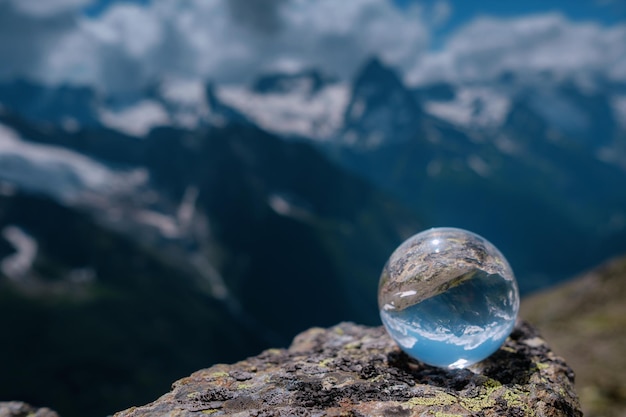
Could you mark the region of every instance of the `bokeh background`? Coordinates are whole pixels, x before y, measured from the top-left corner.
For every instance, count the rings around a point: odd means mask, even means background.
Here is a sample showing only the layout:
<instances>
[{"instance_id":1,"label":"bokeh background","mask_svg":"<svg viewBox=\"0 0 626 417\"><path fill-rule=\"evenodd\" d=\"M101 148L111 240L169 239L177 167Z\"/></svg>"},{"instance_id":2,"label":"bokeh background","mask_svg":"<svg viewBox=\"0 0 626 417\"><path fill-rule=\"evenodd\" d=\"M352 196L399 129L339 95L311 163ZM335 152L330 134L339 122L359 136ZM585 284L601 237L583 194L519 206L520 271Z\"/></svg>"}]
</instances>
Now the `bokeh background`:
<instances>
[{"instance_id":1,"label":"bokeh background","mask_svg":"<svg viewBox=\"0 0 626 417\"><path fill-rule=\"evenodd\" d=\"M512 265L534 320L547 329L569 329L552 337L574 363L595 364L593 358L602 357L610 366L581 366L581 394L588 415L619 415L626 410L626 391L620 359L624 351L624 269L603 267L580 281L570 279L626 252L626 2L619 0L535 1L516 2L465 0L0 0L0 400L22 400L56 409L64 416L101 416L158 398L178 378L218 362L233 362L269 347L285 347L300 330L349 320L378 326L376 295L378 276L390 252L407 237L433 225L462 227L483 235L501 249Z\"/></svg>"}]
</instances>

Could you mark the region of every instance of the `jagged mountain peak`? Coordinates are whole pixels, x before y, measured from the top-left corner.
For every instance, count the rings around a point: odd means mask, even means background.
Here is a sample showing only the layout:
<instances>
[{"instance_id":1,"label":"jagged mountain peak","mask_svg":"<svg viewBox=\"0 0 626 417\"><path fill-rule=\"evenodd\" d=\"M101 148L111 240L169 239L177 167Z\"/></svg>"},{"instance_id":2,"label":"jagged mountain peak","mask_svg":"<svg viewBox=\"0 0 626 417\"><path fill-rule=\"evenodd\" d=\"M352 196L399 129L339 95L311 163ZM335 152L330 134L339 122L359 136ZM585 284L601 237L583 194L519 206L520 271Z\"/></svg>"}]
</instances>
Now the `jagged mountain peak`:
<instances>
[{"instance_id":1,"label":"jagged mountain peak","mask_svg":"<svg viewBox=\"0 0 626 417\"><path fill-rule=\"evenodd\" d=\"M403 88L403 84L399 76L394 69L383 62L380 58L373 56L366 62L357 73L355 80L355 86L365 83L373 79L377 80L379 84L389 87Z\"/></svg>"},{"instance_id":2,"label":"jagged mountain peak","mask_svg":"<svg viewBox=\"0 0 626 417\"><path fill-rule=\"evenodd\" d=\"M377 57L373 57L361 69L354 80L352 96L344 114L345 131L343 137L343 143L367 147L375 147L388 143L405 141L411 138L420 130L422 109L415 95L402 81L396 72L391 68L387 66Z\"/></svg>"}]
</instances>

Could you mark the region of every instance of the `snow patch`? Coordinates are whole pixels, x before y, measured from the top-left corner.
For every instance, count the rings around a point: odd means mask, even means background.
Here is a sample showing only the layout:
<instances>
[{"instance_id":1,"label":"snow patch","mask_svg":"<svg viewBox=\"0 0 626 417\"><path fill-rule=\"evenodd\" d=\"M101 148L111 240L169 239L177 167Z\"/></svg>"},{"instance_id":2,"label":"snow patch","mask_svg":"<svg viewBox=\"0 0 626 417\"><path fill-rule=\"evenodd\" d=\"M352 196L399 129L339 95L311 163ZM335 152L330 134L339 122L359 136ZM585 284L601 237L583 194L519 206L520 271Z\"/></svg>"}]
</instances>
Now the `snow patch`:
<instances>
[{"instance_id":1,"label":"snow patch","mask_svg":"<svg viewBox=\"0 0 626 417\"><path fill-rule=\"evenodd\" d=\"M174 239L181 236L181 231L177 219L171 216L151 210L140 210L133 214L133 219L139 223L156 228L163 237Z\"/></svg>"},{"instance_id":2,"label":"snow patch","mask_svg":"<svg viewBox=\"0 0 626 417\"><path fill-rule=\"evenodd\" d=\"M179 226L183 230L188 230L192 226L192 222L194 218L196 210L196 204L199 193L198 187L193 186L188 186L186 189L177 211L176 216Z\"/></svg>"},{"instance_id":3,"label":"snow patch","mask_svg":"<svg viewBox=\"0 0 626 417\"><path fill-rule=\"evenodd\" d=\"M307 205L302 202L298 203L297 201L297 197L279 193L268 195L267 203L274 211L276 213L282 216L294 218L300 220L306 220L312 218L313 215L309 209L304 206Z\"/></svg>"},{"instance_id":4,"label":"snow patch","mask_svg":"<svg viewBox=\"0 0 626 417\"><path fill-rule=\"evenodd\" d=\"M617 96L612 99L612 106L615 118L618 123L622 129L626 129L626 96Z\"/></svg>"},{"instance_id":5,"label":"snow patch","mask_svg":"<svg viewBox=\"0 0 626 417\"><path fill-rule=\"evenodd\" d=\"M481 87L474 86L459 88L454 99L449 101L427 101L424 105L425 111L433 116L443 119L451 123L462 127L485 128L496 128L502 125L510 109L511 103L509 98L487 87Z\"/></svg>"},{"instance_id":6,"label":"snow patch","mask_svg":"<svg viewBox=\"0 0 626 417\"><path fill-rule=\"evenodd\" d=\"M129 192L148 181L148 176L145 170L137 169L130 171L115 171L96 161L79 153L56 146L32 143L22 140L18 133L5 125L0 124L0 179L34 192L40 192L54 197L62 201L73 201L90 192L102 195Z\"/></svg>"},{"instance_id":7,"label":"snow patch","mask_svg":"<svg viewBox=\"0 0 626 417\"><path fill-rule=\"evenodd\" d=\"M160 103L152 100L143 100L123 110L114 111L105 109L100 109L100 119L103 125L122 132L132 136L140 137L144 137L154 128L158 126L163 126L171 124L170 118L167 112Z\"/></svg>"},{"instance_id":8,"label":"snow patch","mask_svg":"<svg viewBox=\"0 0 626 417\"><path fill-rule=\"evenodd\" d=\"M507 135L501 134L494 139L494 143L496 146L502 153L515 156L521 154L522 150L521 146L515 141Z\"/></svg>"},{"instance_id":9,"label":"snow patch","mask_svg":"<svg viewBox=\"0 0 626 417\"><path fill-rule=\"evenodd\" d=\"M349 88L343 84L335 84L326 87L313 95L302 94L298 92L261 94L251 92L245 87L225 86L216 88L216 94L220 101L238 110L262 128L281 135L292 135L321 140L327 140L335 136L343 125L343 115L349 99Z\"/></svg>"},{"instance_id":10,"label":"snow patch","mask_svg":"<svg viewBox=\"0 0 626 417\"><path fill-rule=\"evenodd\" d=\"M189 129L193 129L197 127L201 121L211 121L212 116L206 93L206 87L205 83L199 80L188 80L171 78L163 82L159 87L159 92L168 109L171 121L174 125Z\"/></svg>"},{"instance_id":11,"label":"snow patch","mask_svg":"<svg viewBox=\"0 0 626 417\"><path fill-rule=\"evenodd\" d=\"M165 81L160 85L160 95L169 102L192 106L199 106L206 105L205 84L201 81L178 79L171 78Z\"/></svg>"},{"instance_id":12,"label":"snow patch","mask_svg":"<svg viewBox=\"0 0 626 417\"><path fill-rule=\"evenodd\" d=\"M491 171L489 166L482 158L477 155L472 154L467 159L467 164L474 172L480 176L484 177L488 177Z\"/></svg>"},{"instance_id":13,"label":"snow patch","mask_svg":"<svg viewBox=\"0 0 626 417\"><path fill-rule=\"evenodd\" d=\"M9 278L15 281L22 279L28 272L31 268L36 257L38 249L38 245L35 239L20 228L13 225L8 225L2 231L2 236L15 248L16 252L4 258L0 264L0 270Z\"/></svg>"}]
</instances>

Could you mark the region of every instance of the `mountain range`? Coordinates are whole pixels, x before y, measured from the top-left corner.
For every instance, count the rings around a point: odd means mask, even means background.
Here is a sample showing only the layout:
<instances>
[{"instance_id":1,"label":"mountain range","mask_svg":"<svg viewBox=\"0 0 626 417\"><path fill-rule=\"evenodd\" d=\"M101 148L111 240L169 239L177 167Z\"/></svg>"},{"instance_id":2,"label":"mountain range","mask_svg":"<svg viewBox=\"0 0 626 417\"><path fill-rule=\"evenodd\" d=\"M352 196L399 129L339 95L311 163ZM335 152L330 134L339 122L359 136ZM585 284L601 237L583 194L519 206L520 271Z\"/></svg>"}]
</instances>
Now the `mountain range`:
<instances>
[{"instance_id":1,"label":"mountain range","mask_svg":"<svg viewBox=\"0 0 626 417\"><path fill-rule=\"evenodd\" d=\"M0 347L0 356L17 358L8 365L0 386L1 395L54 405L65 415L103 415L141 401L149 401L175 379L214 362L232 362L271 346L285 346L300 329L347 319L374 324L378 318L374 293L381 264L400 241L422 226L414 214L380 190L336 166L310 144L286 141L246 123L187 130L169 126L152 130L146 139L137 139L100 126L87 126L69 131L60 125L31 122L5 111L0 122L0 283L1 287L0 322L11 342ZM76 395L85 385L90 387L90 394Z\"/></svg>"},{"instance_id":2,"label":"mountain range","mask_svg":"<svg viewBox=\"0 0 626 417\"><path fill-rule=\"evenodd\" d=\"M10 364L0 389L4 396L52 406L66 416L105 413L150 400L172 381L196 369L220 361L234 361L270 346L282 346L304 328L347 320L377 325L376 291L378 276L387 257L403 239L429 226L459 226L481 234L498 246L514 267L523 295L547 287L626 250L626 87L599 78L583 82L542 74L525 77L507 73L487 84L439 84L409 87L395 70L374 57L350 80L341 80L314 70L259 75L250 85L227 85L171 79L159 79L139 93L112 96L85 86L44 86L24 79L0 82L0 322L13 342L0 347L0 356L23 358ZM75 395L85 383L94 388L89 395Z\"/></svg>"}]
</instances>

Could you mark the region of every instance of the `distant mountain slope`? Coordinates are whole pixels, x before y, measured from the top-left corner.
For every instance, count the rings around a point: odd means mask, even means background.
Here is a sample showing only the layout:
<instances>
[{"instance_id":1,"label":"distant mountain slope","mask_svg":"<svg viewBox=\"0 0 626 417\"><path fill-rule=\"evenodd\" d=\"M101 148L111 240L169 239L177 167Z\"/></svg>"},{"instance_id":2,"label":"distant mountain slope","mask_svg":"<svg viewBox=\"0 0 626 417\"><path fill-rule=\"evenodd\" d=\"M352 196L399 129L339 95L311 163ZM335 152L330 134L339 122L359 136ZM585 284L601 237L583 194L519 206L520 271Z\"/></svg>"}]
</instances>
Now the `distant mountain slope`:
<instances>
[{"instance_id":1,"label":"distant mountain slope","mask_svg":"<svg viewBox=\"0 0 626 417\"><path fill-rule=\"evenodd\" d=\"M342 140L324 145L327 152L341 164L392 193L409 206L429 225L462 227L475 231L493 241L509 258L519 278L522 292L527 293L563 279L626 250L626 172L618 163L609 163L603 157L609 143L622 143L608 103L608 95L586 95L570 86L545 88L552 100L561 103L560 107L547 109L531 100L540 89L536 86L503 85L459 87L439 86L433 92L425 88L410 95L396 72L375 59L364 66L353 82L353 99L346 113L346 129ZM588 129L573 134L552 120L566 118L569 107L587 109ZM438 102L437 113L427 114L433 100ZM468 123L455 120L457 116L467 119ZM440 117L454 114L450 121ZM619 151L610 154L619 160Z\"/></svg>"},{"instance_id":2,"label":"distant mountain slope","mask_svg":"<svg viewBox=\"0 0 626 417\"><path fill-rule=\"evenodd\" d=\"M522 301L521 316L535 323L558 355L562 355L576 373L576 385L586 417L601 416L614 417L626 415L626 380L623 375L626 367L626 256L609 262L570 282L531 296Z\"/></svg>"},{"instance_id":3,"label":"distant mountain slope","mask_svg":"<svg viewBox=\"0 0 626 417\"><path fill-rule=\"evenodd\" d=\"M330 323L340 317L354 317L363 322L371 323L378 321L374 299L368 297L376 291L379 272L388 255L400 241L422 227L410 212L364 181L344 172L308 143L287 142L251 126L231 125L224 128L192 133L167 129L154 130L147 142L146 163L155 182L177 200L190 183L199 189L197 208L207 214L213 239L226 251L220 268L245 308L266 323L278 326L284 331L295 332L314 323ZM323 299L325 307L320 310L318 301ZM298 315L284 313L298 310Z\"/></svg>"},{"instance_id":4,"label":"distant mountain slope","mask_svg":"<svg viewBox=\"0 0 626 417\"><path fill-rule=\"evenodd\" d=\"M141 92L127 96L105 96L88 87L39 85L26 81L0 82L0 193L7 207L28 205L37 215L14 225L15 211L1 211L0 262L7 261L0 283L9 282L22 271L41 273L37 256L46 254L36 235L64 209L70 212L59 217L89 223L93 236L107 235L126 242L131 258L119 255L127 263L137 259L173 279L193 282L192 287L217 304L252 337L239 345L253 353L269 338L278 346L303 328L349 319L367 324L378 322L374 295L381 267L395 246L409 235L430 226L461 226L485 236L502 250L512 264L524 294L543 288L626 250L626 87L600 80L584 86L543 73L522 80L508 74L485 83L443 83L431 86L407 87L402 75L374 56L351 80L336 80L312 69L298 73L260 75L252 85L217 85L203 81L160 79ZM87 280L99 246L81 245L87 233L67 239L62 229L74 227L61 219L59 232L48 235L49 247L82 254L73 264L52 250L47 264L67 266L44 269L53 281L66 276ZM12 287L17 298L30 294L30 287ZM144 273L131 268L129 278ZM113 248L106 256L118 257Z\"/></svg>"},{"instance_id":5,"label":"distant mountain slope","mask_svg":"<svg viewBox=\"0 0 626 417\"><path fill-rule=\"evenodd\" d=\"M16 80L12 82L0 81L0 104L14 112L24 115L30 120L42 123L63 125L70 129L81 126L98 124L98 118L97 111L102 99L91 87L76 87L70 86L48 87L26 80Z\"/></svg>"},{"instance_id":6,"label":"distant mountain slope","mask_svg":"<svg viewBox=\"0 0 626 417\"><path fill-rule=\"evenodd\" d=\"M0 148L0 157L21 158L22 162L0 165L0 326L13 342L0 345L0 357L13 359L4 369L0 389L7 398L21 398L37 404L49 404L66 416L101 415L156 397L172 381L194 370L217 362L230 362L257 353L265 347L285 345L302 328L331 325L344 319L371 324L379 323L375 296L379 274L389 253L405 238L423 227L413 214L389 196L331 162L309 143L286 142L251 125L236 124L193 131L173 128L154 129L145 141L133 141L128 154L123 139L134 140L113 131L94 127L72 132L41 128L13 117L0 119L0 135L22 153ZM105 180L128 170L146 171L142 182L125 188L94 188L82 178L93 174L93 166L105 173ZM48 185L28 180L36 173L53 181ZM90 392L76 400L72 393L89 385Z\"/></svg>"},{"instance_id":7,"label":"distant mountain slope","mask_svg":"<svg viewBox=\"0 0 626 417\"><path fill-rule=\"evenodd\" d=\"M45 198L22 195L0 196L0 325L4 341L0 346L0 357L4 358L0 390L4 398L19 398L39 404L52 404L64 415L106 415L121 406L134 404L140 397L149 402L174 380L202 366L219 361L234 361L260 349L268 343L261 331L253 331L230 313L225 305L200 288L191 272L175 267L152 248L144 248L130 238L108 230L95 222L86 214L58 204Z\"/></svg>"},{"instance_id":8,"label":"distant mountain slope","mask_svg":"<svg viewBox=\"0 0 626 417\"><path fill-rule=\"evenodd\" d=\"M385 65L377 58L373 58L363 66L352 84L352 95L344 114L344 129L341 142L359 149L376 149L380 146L405 142L411 139L423 129L424 115L415 94L405 87L399 74Z\"/></svg>"}]
</instances>

